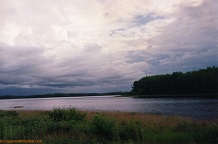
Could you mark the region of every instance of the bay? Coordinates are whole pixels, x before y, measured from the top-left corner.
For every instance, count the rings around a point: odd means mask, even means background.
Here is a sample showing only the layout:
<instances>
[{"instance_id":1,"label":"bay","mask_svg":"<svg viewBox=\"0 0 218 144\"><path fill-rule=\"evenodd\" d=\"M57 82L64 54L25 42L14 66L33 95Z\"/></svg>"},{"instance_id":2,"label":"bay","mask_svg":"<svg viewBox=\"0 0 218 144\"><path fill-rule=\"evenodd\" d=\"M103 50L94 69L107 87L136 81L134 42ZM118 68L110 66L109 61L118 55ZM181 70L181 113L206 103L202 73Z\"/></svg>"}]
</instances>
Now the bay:
<instances>
[{"instance_id":1,"label":"bay","mask_svg":"<svg viewBox=\"0 0 218 144\"><path fill-rule=\"evenodd\" d=\"M83 97L65 97L43 98L38 98L16 99L8 99L0 100L0 109L3 110L51 110L55 108L66 108L73 107L80 110L95 111L110 111L115 112L113 111L130 112L136 112L154 114L159 114L171 116L181 116L188 117L196 119L218 119L218 99L186 98L138 98L126 97L104 96L85 96ZM14 108L18 106L21 107Z\"/></svg>"}]
</instances>

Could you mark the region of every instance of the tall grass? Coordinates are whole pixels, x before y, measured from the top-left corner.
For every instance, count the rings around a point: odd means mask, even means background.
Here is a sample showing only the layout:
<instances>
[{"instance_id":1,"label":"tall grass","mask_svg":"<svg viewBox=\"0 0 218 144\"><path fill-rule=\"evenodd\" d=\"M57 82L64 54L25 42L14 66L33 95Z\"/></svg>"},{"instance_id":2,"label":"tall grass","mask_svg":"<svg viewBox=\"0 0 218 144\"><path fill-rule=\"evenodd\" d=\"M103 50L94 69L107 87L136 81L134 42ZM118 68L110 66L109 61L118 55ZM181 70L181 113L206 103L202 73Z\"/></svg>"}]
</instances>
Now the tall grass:
<instances>
[{"instance_id":1,"label":"tall grass","mask_svg":"<svg viewBox=\"0 0 218 144\"><path fill-rule=\"evenodd\" d=\"M205 121L195 120L179 117L173 117L157 115L152 115L135 113L107 112L82 112L72 108L64 109L57 108L52 111L0 111L0 140L33 139L39 139L43 140L43 143L105 143L218 143L218 120Z\"/></svg>"}]
</instances>

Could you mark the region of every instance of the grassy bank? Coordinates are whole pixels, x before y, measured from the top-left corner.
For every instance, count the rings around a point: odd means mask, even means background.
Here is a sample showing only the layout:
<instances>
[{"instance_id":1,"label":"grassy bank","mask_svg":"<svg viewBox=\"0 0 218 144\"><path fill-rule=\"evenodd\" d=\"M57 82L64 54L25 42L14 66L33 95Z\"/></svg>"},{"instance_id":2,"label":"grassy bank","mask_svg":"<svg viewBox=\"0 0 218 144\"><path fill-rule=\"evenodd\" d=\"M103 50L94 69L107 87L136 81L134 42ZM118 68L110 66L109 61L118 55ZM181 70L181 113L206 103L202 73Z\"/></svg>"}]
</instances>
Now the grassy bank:
<instances>
[{"instance_id":1,"label":"grassy bank","mask_svg":"<svg viewBox=\"0 0 218 144\"><path fill-rule=\"evenodd\" d=\"M164 116L160 115L154 115L135 113L107 112L83 112L73 109L55 109L52 111L0 111L0 139L5 140L20 139L18 140L31 139L37 139L41 140L45 143L59 144L62 143L96 143L218 143L218 120L205 121L189 119L188 118Z\"/></svg>"}]
</instances>

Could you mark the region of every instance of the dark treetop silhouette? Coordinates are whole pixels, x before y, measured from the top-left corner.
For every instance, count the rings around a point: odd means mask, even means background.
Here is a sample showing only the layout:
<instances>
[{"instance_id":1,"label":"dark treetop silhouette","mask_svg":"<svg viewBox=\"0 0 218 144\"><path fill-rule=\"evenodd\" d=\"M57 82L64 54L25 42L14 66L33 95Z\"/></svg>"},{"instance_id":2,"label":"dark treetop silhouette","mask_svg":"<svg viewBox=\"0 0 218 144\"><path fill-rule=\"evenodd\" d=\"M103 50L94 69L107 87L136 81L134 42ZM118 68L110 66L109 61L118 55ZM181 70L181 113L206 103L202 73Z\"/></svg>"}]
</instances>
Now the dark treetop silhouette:
<instances>
[{"instance_id":1,"label":"dark treetop silhouette","mask_svg":"<svg viewBox=\"0 0 218 144\"><path fill-rule=\"evenodd\" d=\"M218 67L209 67L206 69L201 69L197 71L192 71L184 73L180 72L175 72L171 74L159 75L151 76L147 76L139 80L134 82L132 89L131 94L136 95L155 95L176 94L217 94L218 92Z\"/></svg>"}]
</instances>

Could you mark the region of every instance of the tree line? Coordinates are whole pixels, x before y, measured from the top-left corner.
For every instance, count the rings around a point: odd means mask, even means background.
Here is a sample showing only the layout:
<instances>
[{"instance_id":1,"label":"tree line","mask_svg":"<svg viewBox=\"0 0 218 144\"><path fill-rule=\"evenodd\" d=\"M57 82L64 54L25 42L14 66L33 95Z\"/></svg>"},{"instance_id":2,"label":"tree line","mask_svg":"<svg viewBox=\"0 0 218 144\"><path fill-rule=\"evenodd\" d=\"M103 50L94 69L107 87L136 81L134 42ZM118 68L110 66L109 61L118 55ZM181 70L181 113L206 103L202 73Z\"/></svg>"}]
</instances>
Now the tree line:
<instances>
[{"instance_id":1,"label":"tree line","mask_svg":"<svg viewBox=\"0 0 218 144\"><path fill-rule=\"evenodd\" d=\"M209 67L206 69L201 69L197 71L192 71L184 73L180 72L174 72L171 74L148 76L144 77L139 80L134 82L132 88L131 94L136 95L155 95L176 94L217 94L218 92L218 67L213 66L215 67Z\"/></svg>"},{"instance_id":2,"label":"tree line","mask_svg":"<svg viewBox=\"0 0 218 144\"><path fill-rule=\"evenodd\" d=\"M16 95L18 96L14 95L3 95L1 96L0 94L0 99L14 99L29 98L43 98L58 97L75 97L90 96L101 96L116 95L126 95L129 93L127 92L109 92L105 93L58 93L50 94L34 95L25 95L27 96L18 95L20 96Z\"/></svg>"}]
</instances>

